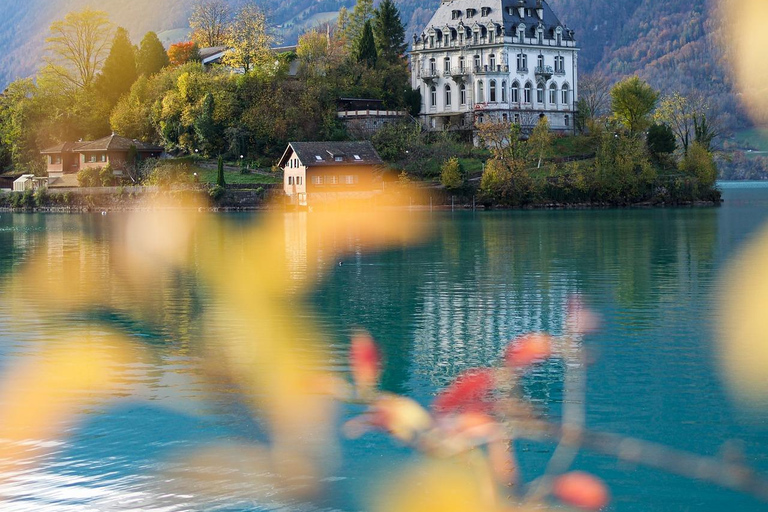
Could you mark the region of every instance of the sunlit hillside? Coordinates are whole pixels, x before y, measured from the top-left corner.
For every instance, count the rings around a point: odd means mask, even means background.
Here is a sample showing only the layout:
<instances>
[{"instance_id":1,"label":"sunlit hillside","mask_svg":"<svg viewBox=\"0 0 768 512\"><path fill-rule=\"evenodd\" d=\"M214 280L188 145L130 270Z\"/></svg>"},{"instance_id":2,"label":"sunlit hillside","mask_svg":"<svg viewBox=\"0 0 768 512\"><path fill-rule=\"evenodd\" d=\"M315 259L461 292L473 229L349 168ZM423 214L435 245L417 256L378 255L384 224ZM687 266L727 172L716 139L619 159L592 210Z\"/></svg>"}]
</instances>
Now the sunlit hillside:
<instances>
[{"instance_id":1,"label":"sunlit hillside","mask_svg":"<svg viewBox=\"0 0 768 512\"><path fill-rule=\"evenodd\" d=\"M708 10L709 0L669 0L661 3L656 0L549 0L561 20L575 30L582 49L580 62L582 73L597 69L614 77L638 72L663 92L670 89L699 90L721 98L725 113L738 111L727 73L722 67L721 51L716 43L719 37L718 25ZM193 0L12 0L4 0L0 5L0 47L5 50L0 56L0 84L33 73L40 60L45 36L51 22L68 12L90 5L107 11L113 21L129 30L136 43L147 30L156 30L166 44L184 39L186 35L187 19ZM282 43L294 43L298 35L308 27L332 20L340 7L355 5L353 0L262 0L273 23L280 26ZM398 0L403 21L408 23L408 38L414 31L423 29L439 0ZM234 6L243 0L230 0ZM732 117L727 124L736 124Z\"/></svg>"}]
</instances>

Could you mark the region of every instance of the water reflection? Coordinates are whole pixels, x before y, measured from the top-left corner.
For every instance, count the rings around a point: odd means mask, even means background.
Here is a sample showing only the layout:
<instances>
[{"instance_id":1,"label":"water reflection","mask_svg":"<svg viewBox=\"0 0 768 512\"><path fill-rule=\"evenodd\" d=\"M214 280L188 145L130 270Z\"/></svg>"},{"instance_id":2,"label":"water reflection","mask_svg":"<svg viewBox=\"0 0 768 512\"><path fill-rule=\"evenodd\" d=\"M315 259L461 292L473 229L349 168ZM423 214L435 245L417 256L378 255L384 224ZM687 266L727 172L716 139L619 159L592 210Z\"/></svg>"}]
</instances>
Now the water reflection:
<instances>
[{"instance_id":1,"label":"water reflection","mask_svg":"<svg viewBox=\"0 0 768 512\"><path fill-rule=\"evenodd\" d=\"M136 276L112 273L122 258L114 252L115 242L125 235L114 225L119 215L0 215L0 268L5 280L33 255L44 255L45 264L37 278L18 285L26 302L12 304L5 288L0 309L0 348L5 367L11 358L36 351L45 330L54 326L68 333L104 325L123 334L147 353L125 369L131 383L116 404L90 407L85 423L52 448L38 471L18 474L0 493L39 509L179 509L239 503L242 509L301 508L358 510L374 469L395 470L403 457L402 450L379 438L343 442L341 464L323 478L329 493L314 501L268 499L277 490L265 482L256 494L244 482L230 482L214 500L199 499L189 488L162 489L150 475L163 474L181 464L175 457L208 443L228 447L269 440L268 418L253 411L260 398L208 364L214 359L237 359L243 352L227 353L220 340L253 327L249 319L218 325L215 337L205 326L209 314L247 295L229 297L215 290L207 276L213 253L226 256L217 262L227 285L257 283L275 273L284 273L286 287L277 294L288 303L281 320L309 319L323 335L319 363L323 370L344 372L348 336L358 327L367 328L385 351L384 388L428 403L436 391L466 368L494 364L505 341L530 330L561 333L568 296L578 292L606 316L607 330L586 342L596 362L590 369L589 422L593 425L697 450L697 443L712 450L736 428L764 458L768 450L752 432L733 426L707 352L707 323L717 268L750 227L726 206L721 209L622 210L550 212L434 213L432 237L412 246L399 245L371 252L363 228L326 230L321 237L317 219L303 212L282 215L275 239L254 238L249 216L239 216L220 230L193 232L187 267L160 267L149 289L137 286ZM562 393L562 362L552 361L530 374L524 390L532 400L557 416ZM609 462L585 459L626 498L617 502L616 510L635 510L641 488ZM93 291L87 286L75 286L52 298L35 290L45 281L55 282L64 274L71 283L99 283L98 302L87 310L66 308L67 300L80 305ZM23 313L54 299L59 305L45 318ZM670 503L661 499L643 503L647 510L667 510ZM299 345L312 339L310 331L297 331ZM243 371L258 372L263 368L246 360ZM320 283L309 297L309 311L303 295L313 283ZM259 247L277 248L273 255L258 253ZM542 458L531 448L529 466Z\"/></svg>"}]
</instances>

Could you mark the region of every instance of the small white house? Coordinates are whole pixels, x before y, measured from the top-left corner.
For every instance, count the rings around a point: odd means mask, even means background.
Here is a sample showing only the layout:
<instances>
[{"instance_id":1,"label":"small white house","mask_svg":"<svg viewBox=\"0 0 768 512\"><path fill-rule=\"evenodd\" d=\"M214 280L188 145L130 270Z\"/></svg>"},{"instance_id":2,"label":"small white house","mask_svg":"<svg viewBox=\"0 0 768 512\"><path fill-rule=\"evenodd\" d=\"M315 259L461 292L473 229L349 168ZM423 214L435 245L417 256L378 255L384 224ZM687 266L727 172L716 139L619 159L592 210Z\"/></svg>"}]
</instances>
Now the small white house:
<instances>
[{"instance_id":1,"label":"small white house","mask_svg":"<svg viewBox=\"0 0 768 512\"><path fill-rule=\"evenodd\" d=\"M33 174L23 174L13 182L13 192L24 192L28 190L36 190L39 188L46 188L47 186L48 178L36 176Z\"/></svg>"}]
</instances>

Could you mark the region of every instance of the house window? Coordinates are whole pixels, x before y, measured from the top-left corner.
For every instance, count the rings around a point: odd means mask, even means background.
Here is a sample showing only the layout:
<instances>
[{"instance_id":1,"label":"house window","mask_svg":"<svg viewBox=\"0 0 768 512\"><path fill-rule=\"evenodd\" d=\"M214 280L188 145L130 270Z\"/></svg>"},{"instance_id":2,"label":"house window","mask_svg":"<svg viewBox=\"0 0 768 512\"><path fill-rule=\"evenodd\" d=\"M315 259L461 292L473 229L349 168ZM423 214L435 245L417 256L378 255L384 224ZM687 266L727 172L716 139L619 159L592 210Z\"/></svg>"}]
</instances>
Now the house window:
<instances>
[{"instance_id":1,"label":"house window","mask_svg":"<svg viewBox=\"0 0 768 512\"><path fill-rule=\"evenodd\" d=\"M559 47L562 43L562 37L561 33L558 32L557 35L557 44Z\"/></svg>"},{"instance_id":2,"label":"house window","mask_svg":"<svg viewBox=\"0 0 768 512\"><path fill-rule=\"evenodd\" d=\"M446 75L450 73L451 65L450 67L451 63L449 56L444 59L444 70L446 74Z\"/></svg>"},{"instance_id":3,"label":"house window","mask_svg":"<svg viewBox=\"0 0 768 512\"><path fill-rule=\"evenodd\" d=\"M459 68L461 72L464 72L465 66L465 61L464 57L460 57L459 60Z\"/></svg>"},{"instance_id":4,"label":"house window","mask_svg":"<svg viewBox=\"0 0 768 512\"><path fill-rule=\"evenodd\" d=\"M338 162L342 162L343 161L343 157L341 156L335 156L334 159L334 161Z\"/></svg>"},{"instance_id":5,"label":"house window","mask_svg":"<svg viewBox=\"0 0 768 512\"><path fill-rule=\"evenodd\" d=\"M296 182L298 185L302 185L303 181L303 180L302 176L297 176L296 178Z\"/></svg>"},{"instance_id":6,"label":"house window","mask_svg":"<svg viewBox=\"0 0 768 512\"><path fill-rule=\"evenodd\" d=\"M554 106L557 102L557 90L556 86L553 82L550 86L549 91L549 103Z\"/></svg>"},{"instance_id":7,"label":"house window","mask_svg":"<svg viewBox=\"0 0 768 512\"><path fill-rule=\"evenodd\" d=\"M520 71L527 71L527 55L522 53L518 54L517 55L517 70Z\"/></svg>"},{"instance_id":8,"label":"house window","mask_svg":"<svg viewBox=\"0 0 768 512\"><path fill-rule=\"evenodd\" d=\"M481 16L484 16L482 17L488 16L491 10L490 7L482 7L481 10Z\"/></svg>"},{"instance_id":9,"label":"house window","mask_svg":"<svg viewBox=\"0 0 768 512\"><path fill-rule=\"evenodd\" d=\"M437 95L436 88L435 86L431 86L430 91L431 108L436 108L437 104Z\"/></svg>"},{"instance_id":10,"label":"house window","mask_svg":"<svg viewBox=\"0 0 768 512\"><path fill-rule=\"evenodd\" d=\"M469 18L473 18L476 13L476 11L477 10L469 8L471 9L467 9L466 14L467 12L466 17Z\"/></svg>"},{"instance_id":11,"label":"house window","mask_svg":"<svg viewBox=\"0 0 768 512\"><path fill-rule=\"evenodd\" d=\"M569 100L570 100L569 88L568 84L563 84L562 89L562 104L568 106L570 102Z\"/></svg>"},{"instance_id":12,"label":"house window","mask_svg":"<svg viewBox=\"0 0 768 512\"><path fill-rule=\"evenodd\" d=\"M525 38L524 35L524 29L522 28L520 28L518 34L518 42L522 44L523 43Z\"/></svg>"},{"instance_id":13,"label":"house window","mask_svg":"<svg viewBox=\"0 0 768 512\"><path fill-rule=\"evenodd\" d=\"M502 116L502 121L506 123L508 120L508 118L507 113L503 113Z\"/></svg>"},{"instance_id":14,"label":"house window","mask_svg":"<svg viewBox=\"0 0 768 512\"><path fill-rule=\"evenodd\" d=\"M461 11L459 10L453 10L452 13L452 19L459 19L461 16Z\"/></svg>"},{"instance_id":15,"label":"house window","mask_svg":"<svg viewBox=\"0 0 768 512\"><path fill-rule=\"evenodd\" d=\"M312 179L312 183L316 185L322 185L323 183L323 177L321 176L313 176Z\"/></svg>"},{"instance_id":16,"label":"house window","mask_svg":"<svg viewBox=\"0 0 768 512\"><path fill-rule=\"evenodd\" d=\"M346 175L345 177L344 175L344 180L345 184L350 185L352 185L358 183L358 176L356 175Z\"/></svg>"},{"instance_id":17,"label":"house window","mask_svg":"<svg viewBox=\"0 0 768 512\"><path fill-rule=\"evenodd\" d=\"M361 157L359 155L355 154L356 155L353 155L354 160L359 161L361 160Z\"/></svg>"},{"instance_id":18,"label":"house window","mask_svg":"<svg viewBox=\"0 0 768 512\"><path fill-rule=\"evenodd\" d=\"M491 80L489 84L489 98L490 102L496 102L496 82L495 80Z\"/></svg>"},{"instance_id":19,"label":"house window","mask_svg":"<svg viewBox=\"0 0 768 512\"><path fill-rule=\"evenodd\" d=\"M537 87L537 102L540 103L544 103L544 88L543 84L539 84Z\"/></svg>"},{"instance_id":20,"label":"house window","mask_svg":"<svg viewBox=\"0 0 768 512\"><path fill-rule=\"evenodd\" d=\"M479 55L475 55L474 58L474 66L476 71L479 71L481 64L481 60Z\"/></svg>"},{"instance_id":21,"label":"house window","mask_svg":"<svg viewBox=\"0 0 768 512\"><path fill-rule=\"evenodd\" d=\"M516 113L515 115L514 113L514 123L516 124L520 124L520 115Z\"/></svg>"},{"instance_id":22,"label":"house window","mask_svg":"<svg viewBox=\"0 0 768 512\"><path fill-rule=\"evenodd\" d=\"M434 58L431 58L429 62L429 70L431 75L435 75L436 73L436 62Z\"/></svg>"},{"instance_id":23,"label":"house window","mask_svg":"<svg viewBox=\"0 0 768 512\"><path fill-rule=\"evenodd\" d=\"M288 176L288 185L292 185L294 184L293 177L294 176Z\"/></svg>"},{"instance_id":24,"label":"house window","mask_svg":"<svg viewBox=\"0 0 768 512\"><path fill-rule=\"evenodd\" d=\"M106 162L107 160L107 155L105 154L101 154L100 157L100 161L102 162Z\"/></svg>"},{"instance_id":25,"label":"house window","mask_svg":"<svg viewBox=\"0 0 768 512\"><path fill-rule=\"evenodd\" d=\"M540 30L538 32L538 44L541 45L543 44L543 32L544 31Z\"/></svg>"},{"instance_id":26,"label":"house window","mask_svg":"<svg viewBox=\"0 0 768 512\"><path fill-rule=\"evenodd\" d=\"M531 101L532 87L530 82L529 82L525 84L524 93L524 103L531 103Z\"/></svg>"},{"instance_id":27,"label":"house window","mask_svg":"<svg viewBox=\"0 0 768 512\"><path fill-rule=\"evenodd\" d=\"M510 99L511 103L518 103L519 101L519 84L517 81L513 82L510 91Z\"/></svg>"},{"instance_id":28,"label":"house window","mask_svg":"<svg viewBox=\"0 0 768 512\"><path fill-rule=\"evenodd\" d=\"M491 70L495 70L496 68L496 63L495 54L490 54L489 57L489 69Z\"/></svg>"},{"instance_id":29,"label":"house window","mask_svg":"<svg viewBox=\"0 0 768 512\"><path fill-rule=\"evenodd\" d=\"M501 88L501 101L506 103L507 99L507 92L506 81L502 81Z\"/></svg>"},{"instance_id":30,"label":"house window","mask_svg":"<svg viewBox=\"0 0 768 512\"><path fill-rule=\"evenodd\" d=\"M316 161L323 161L323 158L319 155L315 155Z\"/></svg>"},{"instance_id":31,"label":"house window","mask_svg":"<svg viewBox=\"0 0 768 512\"><path fill-rule=\"evenodd\" d=\"M93 155L90 155L90 162L93 163L97 162L97 156L95 154L91 154Z\"/></svg>"},{"instance_id":32,"label":"house window","mask_svg":"<svg viewBox=\"0 0 768 512\"><path fill-rule=\"evenodd\" d=\"M459 89L460 95L460 104L462 105L466 105L466 88L464 84L461 84Z\"/></svg>"},{"instance_id":33,"label":"house window","mask_svg":"<svg viewBox=\"0 0 768 512\"><path fill-rule=\"evenodd\" d=\"M331 184L333 185L338 184L338 177L335 175L331 175L329 176L325 176L325 183L327 184Z\"/></svg>"},{"instance_id":34,"label":"house window","mask_svg":"<svg viewBox=\"0 0 768 512\"><path fill-rule=\"evenodd\" d=\"M445 105L446 107L450 107L452 102L451 101L451 95L452 97L450 85L446 84L445 87Z\"/></svg>"},{"instance_id":35,"label":"house window","mask_svg":"<svg viewBox=\"0 0 768 512\"><path fill-rule=\"evenodd\" d=\"M485 100L484 99L484 86L482 81L478 81L477 84L477 101L482 104Z\"/></svg>"},{"instance_id":36,"label":"house window","mask_svg":"<svg viewBox=\"0 0 768 512\"><path fill-rule=\"evenodd\" d=\"M564 118L564 124L566 127L570 126L570 120L569 115L565 115Z\"/></svg>"},{"instance_id":37,"label":"house window","mask_svg":"<svg viewBox=\"0 0 768 512\"><path fill-rule=\"evenodd\" d=\"M539 54L537 58L537 65L539 68L543 68L544 66L544 56L540 54Z\"/></svg>"}]
</instances>

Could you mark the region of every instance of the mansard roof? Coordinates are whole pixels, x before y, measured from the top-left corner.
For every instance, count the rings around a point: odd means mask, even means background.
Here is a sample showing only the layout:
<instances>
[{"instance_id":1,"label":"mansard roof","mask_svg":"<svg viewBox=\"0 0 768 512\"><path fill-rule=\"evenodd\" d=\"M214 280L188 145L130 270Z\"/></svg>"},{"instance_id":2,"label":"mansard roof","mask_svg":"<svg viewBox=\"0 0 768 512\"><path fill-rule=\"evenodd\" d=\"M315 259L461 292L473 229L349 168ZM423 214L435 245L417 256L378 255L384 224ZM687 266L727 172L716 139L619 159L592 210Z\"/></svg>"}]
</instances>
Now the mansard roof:
<instances>
[{"instance_id":1,"label":"mansard roof","mask_svg":"<svg viewBox=\"0 0 768 512\"><path fill-rule=\"evenodd\" d=\"M566 28L560 21L547 2L543 0L443 0L427 26L423 28L422 33L427 33L430 28L440 30L445 27L455 27L461 24L470 28L476 24L488 27L492 23L502 26L506 34L513 35L517 33L521 25L525 26L526 37L535 37L540 25L543 29L543 35L545 39L555 39L557 27L562 27L562 40L567 41L574 41L573 31ZM537 8L542 9L544 16L540 19L537 15ZM467 17L468 10L473 10L475 14L471 17ZM524 16L520 16L520 8L524 9ZM460 16L454 16L455 11Z\"/></svg>"}]
</instances>

